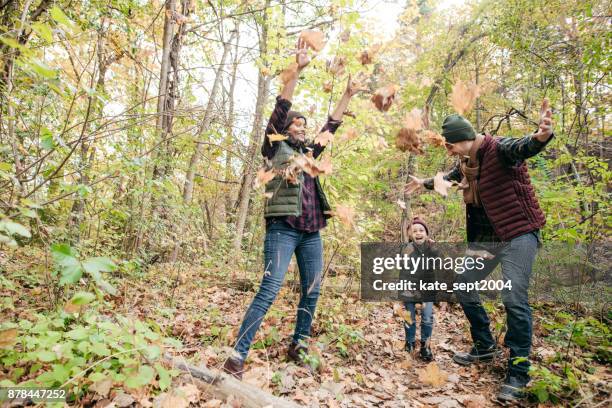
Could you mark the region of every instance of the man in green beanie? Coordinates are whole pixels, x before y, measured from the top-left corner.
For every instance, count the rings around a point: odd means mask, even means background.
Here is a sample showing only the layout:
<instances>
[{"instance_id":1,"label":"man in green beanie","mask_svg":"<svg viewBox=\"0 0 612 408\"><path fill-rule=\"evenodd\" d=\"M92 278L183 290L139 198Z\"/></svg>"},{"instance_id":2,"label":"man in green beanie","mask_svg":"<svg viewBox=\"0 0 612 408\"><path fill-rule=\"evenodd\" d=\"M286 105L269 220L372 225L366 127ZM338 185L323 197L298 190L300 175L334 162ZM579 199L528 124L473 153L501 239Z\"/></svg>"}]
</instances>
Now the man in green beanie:
<instances>
[{"instance_id":1,"label":"man in green beanie","mask_svg":"<svg viewBox=\"0 0 612 408\"><path fill-rule=\"evenodd\" d=\"M494 137L476 133L469 121L460 115L452 114L445 119L442 128L442 135L445 139L445 146L449 154L460 158L459 162L442 180L444 192L455 181L462 190L466 209L467 240L470 246L493 248L478 279L482 279L489 275L497 265L501 264L503 279L512 285L512 289L502 291L502 298L507 314L507 331L504 342L510 351L506 378L498 395L498 400L511 401L525 396L523 390L529 380L529 357L532 333L532 317L527 295L532 269L540 239L539 231L545 225L545 216L540 207L530 180L525 160L538 154L553 137L552 124L552 112L546 99L542 103L539 127L535 133L521 138ZM469 352L455 352L454 361L464 366L479 362L489 362L501 354L491 333L489 318L477 295L459 298L470 325L473 347ZM406 192L411 193L423 186L428 189L434 189L434 179L421 179L411 176L412 180L406 185Z\"/></svg>"}]
</instances>

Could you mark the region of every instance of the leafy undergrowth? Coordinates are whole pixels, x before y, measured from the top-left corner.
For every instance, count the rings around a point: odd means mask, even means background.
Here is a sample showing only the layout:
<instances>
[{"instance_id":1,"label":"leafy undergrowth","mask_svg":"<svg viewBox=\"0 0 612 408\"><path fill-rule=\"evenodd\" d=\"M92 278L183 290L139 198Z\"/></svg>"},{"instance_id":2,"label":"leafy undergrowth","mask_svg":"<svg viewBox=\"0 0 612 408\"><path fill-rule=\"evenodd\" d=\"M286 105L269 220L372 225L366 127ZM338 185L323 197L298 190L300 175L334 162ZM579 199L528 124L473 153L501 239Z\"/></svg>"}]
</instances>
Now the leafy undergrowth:
<instances>
[{"instance_id":1,"label":"leafy undergrowth","mask_svg":"<svg viewBox=\"0 0 612 408\"><path fill-rule=\"evenodd\" d=\"M253 294L228 287L218 274L191 266L166 266L122 277L116 296L104 295L94 285L78 284L78 291L53 295L56 289L45 286L44 272L26 264L4 259L0 264L5 274L0 285L4 301L0 351L2 385L33 384L68 387L72 393L71 405L157 406L178 407L190 405L240 407L239 399L218 400L194 386L188 378L167 366L162 357L167 352L179 354L197 365L220 368L231 349L238 326ZM328 278L321 297L306 366L298 366L286 360L285 353L293 328L298 294L285 287L258 332L249 358L244 380L272 393L311 407L404 406L473 407L495 406L494 397L504 373L504 358L489 366L461 367L452 363L452 352L469 348L469 331L459 306L436 307L432 345L436 363L426 364L403 352L402 308L388 303L361 303L354 294L335 293L330 287L341 286L342 278ZM582 317L550 307L540 307L534 313L534 394L528 405L555 406L581 402L581 406L596 406L609 398L611 374L609 368L609 326L594 318ZM503 307L488 305L497 335L503 332ZM29 267L41 273L22 273ZM602 320L609 323L609 315Z\"/></svg>"}]
</instances>

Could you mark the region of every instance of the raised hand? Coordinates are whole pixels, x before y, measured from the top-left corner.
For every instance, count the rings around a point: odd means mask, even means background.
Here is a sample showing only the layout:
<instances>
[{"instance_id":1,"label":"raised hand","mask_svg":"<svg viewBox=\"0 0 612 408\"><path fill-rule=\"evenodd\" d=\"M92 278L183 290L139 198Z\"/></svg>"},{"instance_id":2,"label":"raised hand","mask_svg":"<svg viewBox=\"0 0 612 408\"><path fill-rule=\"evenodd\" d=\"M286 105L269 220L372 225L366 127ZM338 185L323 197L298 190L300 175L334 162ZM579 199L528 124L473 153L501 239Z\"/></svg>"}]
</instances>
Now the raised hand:
<instances>
[{"instance_id":1,"label":"raised hand","mask_svg":"<svg viewBox=\"0 0 612 408\"><path fill-rule=\"evenodd\" d=\"M298 37L296 56L297 69L300 71L306 67L310 63L311 59L308 53L308 46L306 42L300 37L299 39Z\"/></svg>"},{"instance_id":2,"label":"raised hand","mask_svg":"<svg viewBox=\"0 0 612 408\"><path fill-rule=\"evenodd\" d=\"M421 179L411 175L408 176L412 179L406 184L404 188L404 192L407 194L411 194L415 192L420 189L423 185L424 183L424 179Z\"/></svg>"},{"instance_id":3,"label":"raised hand","mask_svg":"<svg viewBox=\"0 0 612 408\"><path fill-rule=\"evenodd\" d=\"M353 78L349 73L349 75L345 92L347 95L351 97L362 91L367 91L368 87L364 83L367 77L364 73L360 73Z\"/></svg>"},{"instance_id":4,"label":"raised hand","mask_svg":"<svg viewBox=\"0 0 612 408\"><path fill-rule=\"evenodd\" d=\"M546 97L542 102L540 114L540 118L538 131L534 135L535 138L541 142L546 142L551 136L553 132L552 129L552 111L549 105L549 101Z\"/></svg>"}]
</instances>

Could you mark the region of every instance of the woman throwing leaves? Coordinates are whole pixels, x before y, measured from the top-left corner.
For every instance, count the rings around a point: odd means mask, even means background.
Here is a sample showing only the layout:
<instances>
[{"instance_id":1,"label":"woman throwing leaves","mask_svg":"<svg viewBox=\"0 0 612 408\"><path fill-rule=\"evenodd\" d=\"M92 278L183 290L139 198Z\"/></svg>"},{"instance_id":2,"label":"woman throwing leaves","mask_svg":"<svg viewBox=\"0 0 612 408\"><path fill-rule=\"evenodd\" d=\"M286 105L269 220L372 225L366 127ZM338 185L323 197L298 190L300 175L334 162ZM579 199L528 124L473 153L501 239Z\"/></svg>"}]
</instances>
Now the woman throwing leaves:
<instances>
[{"instance_id":1,"label":"woman throwing leaves","mask_svg":"<svg viewBox=\"0 0 612 408\"><path fill-rule=\"evenodd\" d=\"M266 233L264 245L264 274L258 291L244 317L234 349L235 355L227 359L224 365L225 371L240 379L251 344L262 321L282 286L291 258L295 253L299 270L301 292L294 335L288 350L288 358L297 362L307 353L306 341L309 337L319 293L323 261L322 243L319 231L326 226L327 213L331 210L318 178L301 171L294 174L286 170L299 158L316 159L324 150L328 137L317 138L318 142L307 143L305 136L307 121L303 114L291 110L291 101L300 73L310 62L306 44L300 37L297 46L295 69L285 70L285 82L267 126L261 152L276 174L266 185L266 200L264 214L266 221ZM334 133L340 125L344 113L352 96L362 90L358 84L349 78L346 90L320 133Z\"/></svg>"}]
</instances>

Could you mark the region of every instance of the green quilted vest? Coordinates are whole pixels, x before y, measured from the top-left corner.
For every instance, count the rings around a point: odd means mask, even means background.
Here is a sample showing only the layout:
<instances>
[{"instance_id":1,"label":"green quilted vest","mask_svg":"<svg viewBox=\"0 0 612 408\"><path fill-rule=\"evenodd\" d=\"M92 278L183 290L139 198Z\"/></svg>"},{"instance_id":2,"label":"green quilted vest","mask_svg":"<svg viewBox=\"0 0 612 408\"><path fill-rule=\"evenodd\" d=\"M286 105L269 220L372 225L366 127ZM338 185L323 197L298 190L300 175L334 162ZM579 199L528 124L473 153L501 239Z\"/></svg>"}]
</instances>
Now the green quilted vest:
<instances>
[{"instance_id":1,"label":"green quilted vest","mask_svg":"<svg viewBox=\"0 0 612 408\"><path fill-rule=\"evenodd\" d=\"M304 180L303 172L298 175L298 184L293 184L284 179L280 175L276 175L272 180L267 183L265 187L266 195L272 197L265 200L264 217L300 216L302 212L302 188ZM271 161L273 169L282 169L287 166L292 156L298 154L290 145L280 140L278 149ZM316 191L320 200L323 212L330 211L331 208L323 191L318 176L315 180ZM329 216L325 214L326 219Z\"/></svg>"}]
</instances>

